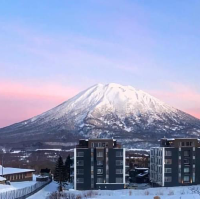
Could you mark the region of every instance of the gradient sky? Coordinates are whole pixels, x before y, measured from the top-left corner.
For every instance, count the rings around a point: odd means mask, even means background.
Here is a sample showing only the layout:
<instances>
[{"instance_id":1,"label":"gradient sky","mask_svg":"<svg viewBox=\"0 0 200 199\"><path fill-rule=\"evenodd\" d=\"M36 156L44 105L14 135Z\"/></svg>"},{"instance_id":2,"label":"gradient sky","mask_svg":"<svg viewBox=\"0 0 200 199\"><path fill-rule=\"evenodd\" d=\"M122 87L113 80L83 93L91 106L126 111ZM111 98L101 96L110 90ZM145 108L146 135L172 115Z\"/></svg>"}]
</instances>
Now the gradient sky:
<instances>
[{"instance_id":1,"label":"gradient sky","mask_svg":"<svg viewBox=\"0 0 200 199\"><path fill-rule=\"evenodd\" d=\"M58 0L29 1L23 0L1 0L0 9L0 127L24 120L41 113L57 105L85 89L97 83L108 83L113 82L131 86L145 91L175 107L200 118L200 21L200 0L170 0L166 1L154 0L149 1L145 0Z\"/></svg>"}]
</instances>

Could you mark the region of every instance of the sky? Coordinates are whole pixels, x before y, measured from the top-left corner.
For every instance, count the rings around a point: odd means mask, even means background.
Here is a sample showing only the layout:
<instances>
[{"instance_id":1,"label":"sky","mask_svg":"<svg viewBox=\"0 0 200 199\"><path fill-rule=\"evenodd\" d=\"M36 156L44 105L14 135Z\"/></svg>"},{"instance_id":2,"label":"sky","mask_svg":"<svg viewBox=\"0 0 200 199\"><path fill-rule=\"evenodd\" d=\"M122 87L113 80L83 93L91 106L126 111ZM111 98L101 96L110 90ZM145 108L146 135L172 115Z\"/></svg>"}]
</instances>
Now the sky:
<instances>
[{"instance_id":1,"label":"sky","mask_svg":"<svg viewBox=\"0 0 200 199\"><path fill-rule=\"evenodd\" d=\"M23 0L1 0L0 5L0 128L32 117L50 109L91 86L98 83L108 84L112 82L131 86L143 90L167 103L200 119L200 21L200 0L170 0L166 1L154 0L149 1L145 0L58 0L29 1Z\"/></svg>"}]
</instances>

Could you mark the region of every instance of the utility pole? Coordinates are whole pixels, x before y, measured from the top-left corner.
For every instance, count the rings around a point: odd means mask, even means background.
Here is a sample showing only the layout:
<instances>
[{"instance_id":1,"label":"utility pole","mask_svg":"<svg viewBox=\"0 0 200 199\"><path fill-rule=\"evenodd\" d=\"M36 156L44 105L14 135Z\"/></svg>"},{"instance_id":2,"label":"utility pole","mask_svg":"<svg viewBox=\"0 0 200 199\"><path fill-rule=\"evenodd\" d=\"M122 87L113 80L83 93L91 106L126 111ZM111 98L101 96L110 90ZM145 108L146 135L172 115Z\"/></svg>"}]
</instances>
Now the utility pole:
<instances>
[{"instance_id":1,"label":"utility pole","mask_svg":"<svg viewBox=\"0 0 200 199\"><path fill-rule=\"evenodd\" d=\"M2 154L2 177L3 175L3 152Z\"/></svg>"}]
</instances>

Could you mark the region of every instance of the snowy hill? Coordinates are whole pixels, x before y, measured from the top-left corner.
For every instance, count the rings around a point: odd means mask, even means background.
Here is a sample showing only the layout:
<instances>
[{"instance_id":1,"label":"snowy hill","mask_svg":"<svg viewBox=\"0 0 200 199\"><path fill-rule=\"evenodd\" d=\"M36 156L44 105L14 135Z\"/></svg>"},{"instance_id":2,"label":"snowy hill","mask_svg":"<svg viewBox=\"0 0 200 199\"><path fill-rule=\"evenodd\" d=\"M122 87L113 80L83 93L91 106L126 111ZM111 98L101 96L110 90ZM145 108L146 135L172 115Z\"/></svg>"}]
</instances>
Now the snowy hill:
<instances>
[{"instance_id":1,"label":"snowy hill","mask_svg":"<svg viewBox=\"0 0 200 199\"><path fill-rule=\"evenodd\" d=\"M19 123L0 129L0 139L8 141L12 138L19 138L15 141L37 140L42 141L56 140L69 141L75 140L81 137L113 137L117 138L126 144L134 145L134 142L144 147L147 140L150 143L164 136L169 137L175 137L184 136L191 137L200 135L200 120L170 106L148 94L140 90L137 90L130 86L124 86L112 83L106 85L98 84L82 92L58 106L40 115Z\"/></svg>"}]
</instances>

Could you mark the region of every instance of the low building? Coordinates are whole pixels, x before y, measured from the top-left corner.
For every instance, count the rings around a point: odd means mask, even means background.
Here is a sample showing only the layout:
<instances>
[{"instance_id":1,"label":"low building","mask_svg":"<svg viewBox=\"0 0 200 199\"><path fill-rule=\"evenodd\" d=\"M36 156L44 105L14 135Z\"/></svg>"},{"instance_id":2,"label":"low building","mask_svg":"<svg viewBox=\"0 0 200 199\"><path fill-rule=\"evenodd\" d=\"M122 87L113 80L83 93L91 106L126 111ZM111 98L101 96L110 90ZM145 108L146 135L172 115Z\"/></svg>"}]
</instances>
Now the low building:
<instances>
[{"instance_id":1,"label":"low building","mask_svg":"<svg viewBox=\"0 0 200 199\"><path fill-rule=\"evenodd\" d=\"M0 166L0 176L5 178L9 181L15 182L20 181L32 181L33 179L33 174L35 171L36 170L28 169L12 168L8 167L4 167Z\"/></svg>"},{"instance_id":2,"label":"low building","mask_svg":"<svg viewBox=\"0 0 200 199\"><path fill-rule=\"evenodd\" d=\"M150 155L150 181L157 186L164 186L168 187L173 186L189 185L193 185L200 184L200 156L198 155L200 152L200 140L192 138L181 138L171 139L163 138L160 142L160 147L155 147L151 148Z\"/></svg>"},{"instance_id":3,"label":"low building","mask_svg":"<svg viewBox=\"0 0 200 199\"><path fill-rule=\"evenodd\" d=\"M128 167L125 163L126 157L125 159L125 154L126 150L119 145L114 139L90 139L88 140L80 140L78 145L74 150L73 165L71 165L72 170L71 177L73 176L74 189L79 190L104 189L112 189L110 190L118 189L122 189L126 187L126 183L127 181L128 175L126 171Z\"/></svg>"},{"instance_id":4,"label":"low building","mask_svg":"<svg viewBox=\"0 0 200 199\"><path fill-rule=\"evenodd\" d=\"M5 184L6 182L6 178L2 177L0 177L0 184Z\"/></svg>"}]
</instances>

